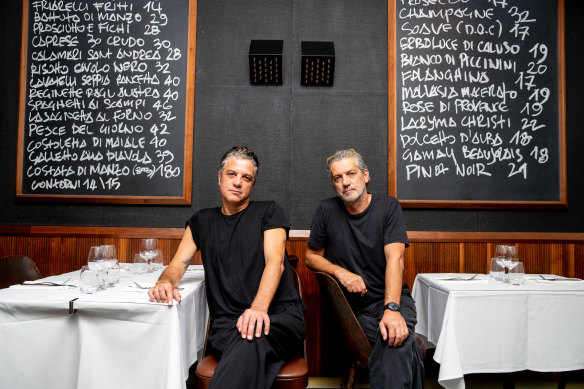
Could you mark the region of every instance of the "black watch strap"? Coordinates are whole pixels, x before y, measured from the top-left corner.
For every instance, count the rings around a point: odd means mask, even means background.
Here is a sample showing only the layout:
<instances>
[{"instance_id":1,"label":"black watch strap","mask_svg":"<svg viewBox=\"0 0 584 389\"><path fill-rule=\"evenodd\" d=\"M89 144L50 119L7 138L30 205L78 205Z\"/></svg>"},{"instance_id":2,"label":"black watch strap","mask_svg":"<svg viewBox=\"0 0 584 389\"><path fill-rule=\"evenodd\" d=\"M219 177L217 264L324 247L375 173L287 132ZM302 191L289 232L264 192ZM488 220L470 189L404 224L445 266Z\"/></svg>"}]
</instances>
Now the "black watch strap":
<instances>
[{"instance_id":1,"label":"black watch strap","mask_svg":"<svg viewBox=\"0 0 584 389\"><path fill-rule=\"evenodd\" d=\"M388 302L384 307L384 309L388 309L392 311L399 311L400 309L400 305L394 302Z\"/></svg>"}]
</instances>

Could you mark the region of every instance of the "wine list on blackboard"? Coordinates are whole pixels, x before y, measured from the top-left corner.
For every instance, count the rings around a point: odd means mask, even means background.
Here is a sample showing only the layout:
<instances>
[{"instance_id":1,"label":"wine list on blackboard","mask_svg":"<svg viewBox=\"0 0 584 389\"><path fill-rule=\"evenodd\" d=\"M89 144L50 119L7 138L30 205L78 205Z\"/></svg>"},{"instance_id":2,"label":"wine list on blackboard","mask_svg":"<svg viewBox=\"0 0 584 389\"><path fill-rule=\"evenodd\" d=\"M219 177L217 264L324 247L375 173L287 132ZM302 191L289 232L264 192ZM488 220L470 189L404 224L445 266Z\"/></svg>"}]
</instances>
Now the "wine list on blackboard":
<instances>
[{"instance_id":1,"label":"wine list on blackboard","mask_svg":"<svg viewBox=\"0 0 584 389\"><path fill-rule=\"evenodd\" d=\"M450 0L428 1L398 0L396 4L396 88L397 92L396 137L397 196L402 200L527 201L560 201L560 167L563 157L560 152L559 107L558 13L556 0L527 1L485 0Z\"/></svg>"}]
</instances>

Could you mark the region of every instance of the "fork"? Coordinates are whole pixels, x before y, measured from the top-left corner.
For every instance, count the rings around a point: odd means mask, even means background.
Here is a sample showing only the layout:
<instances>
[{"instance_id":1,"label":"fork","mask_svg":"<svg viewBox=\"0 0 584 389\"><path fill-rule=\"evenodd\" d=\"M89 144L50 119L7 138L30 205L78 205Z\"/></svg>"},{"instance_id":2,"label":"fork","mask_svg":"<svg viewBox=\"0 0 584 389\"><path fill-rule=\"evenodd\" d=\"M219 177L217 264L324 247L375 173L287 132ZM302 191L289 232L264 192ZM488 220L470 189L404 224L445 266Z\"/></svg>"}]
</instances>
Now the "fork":
<instances>
[{"instance_id":1,"label":"fork","mask_svg":"<svg viewBox=\"0 0 584 389\"><path fill-rule=\"evenodd\" d=\"M147 290L151 289L151 287L149 286L145 286L141 285L137 282L135 280L134 284L135 284L137 288ZM174 288L178 290L182 290L185 288L181 287Z\"/></svg>"},{"instance_id":2,"label":"fork","mask_svg":"<svg viewBox=\"0 0 584 389\"><path fill-rule=\"evenodd\" d=\"M446 279L442 279L442 281L469 281L475 279L477 276L477 274L474 274L473 276L469 278L461 277L455 277Z\"/></svg>"},{"instance_id":3,"label":"fork","mask_svg":"<svg viewBox=\"0 0 584 389\"><path fill-rule=\"evenodd\" d=\"M541 275L539 275L542 280L549 281L581 281L581 279L577 278L547 278L540 274Z\"/></svg>"},{"instance_id":4,"label":"fork","mask_svg":"<svg viewBox=\"0 0 584 389\"><path fill-rule=\"evenodd\" d=\"M73 285L67 285L67 281L68 282L72 279L70 278L66 280L61 282L44 281L38 282L31 282L23 284L25 285L34 285L53 286L68 286L73 287Z\"/></svg>"}]
</instances>

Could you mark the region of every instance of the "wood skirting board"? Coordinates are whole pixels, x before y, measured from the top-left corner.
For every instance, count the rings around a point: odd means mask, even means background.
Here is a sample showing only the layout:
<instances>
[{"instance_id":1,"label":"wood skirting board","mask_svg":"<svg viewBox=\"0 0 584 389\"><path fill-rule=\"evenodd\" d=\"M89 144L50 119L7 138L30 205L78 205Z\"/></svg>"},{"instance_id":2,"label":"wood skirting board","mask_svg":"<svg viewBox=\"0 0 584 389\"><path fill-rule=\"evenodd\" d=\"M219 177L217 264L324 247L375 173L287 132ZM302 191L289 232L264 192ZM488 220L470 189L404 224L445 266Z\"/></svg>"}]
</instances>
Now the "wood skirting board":
<instances>
[{"instance_id":1,"label":"wood skirting board","mask_svg":"<svg viewBox=\"0 0 584 389\"><path fill-rule=\"evenodd\" d=\"M411 246L405 252L404 282L412 286L417 273L457 272L466 273L487 273L489 261L498 243L517 244L520 259L524 262L527 273L551 273L571 277L584 278L584 233L483 232L408 231ZM139 250L140 238L158 238L164 257L164 263L168 264L177 248L184 232L183 228L80 227L63 226L0 226L0 255L23 254L34 260L43 276L48 276L76 270L86 263L89 247L102 244L116 244L119 260L128 263ZM304 262L308 231L291 231L287 247L288 253L299 257L298 272L301 280L306 312L306 334L307 358L310 376L341 376L345 374L344 351L339 336L324 311L327 302L321 300L316 279ZM196 255L195 262L200 264L200 256Z\"/></svg>"}]
</instances>

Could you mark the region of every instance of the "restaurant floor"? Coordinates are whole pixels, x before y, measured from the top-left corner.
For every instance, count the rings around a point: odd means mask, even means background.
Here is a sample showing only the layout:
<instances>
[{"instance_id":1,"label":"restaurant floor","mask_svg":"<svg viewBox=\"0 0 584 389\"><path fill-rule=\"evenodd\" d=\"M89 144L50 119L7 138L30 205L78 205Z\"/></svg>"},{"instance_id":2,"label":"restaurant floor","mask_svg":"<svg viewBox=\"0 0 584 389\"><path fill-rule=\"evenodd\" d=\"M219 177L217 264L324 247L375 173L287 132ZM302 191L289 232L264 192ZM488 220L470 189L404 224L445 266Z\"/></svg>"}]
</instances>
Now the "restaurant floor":
<instances>
[{"instance_id":1,"label":"restaurant floor","mask_svg":"<svg viewBox=\"0 0 584 389\"><path fill-rule=\"evenodd\" d=\"M513 388L513 382L515 389L554 389L558 388L558 382L561 376L557 373L542 373L530 371L525 371L507 374L473 374L465 376L465 385L466 389L509 389ZM433 353L431 349L426 354L425 362L426 376L424 385L425 389L442 389L437 380L439 368L439 365L432 359ZM310 377L308 388L313 389L336 389L340 388L342 378L338 377ZM584 389L584 370L579 371L564 373L566 378L566 389ZM363 376L364 371L360 373L355 388L358 389L370 388L368 381L367 375Z\"/></svg>"},{"instance_id":2,"label":"restaurant floor","mask_svg":"<svg viewBox=\"0 0 584 389\"><path fill-rule=\"evenodd\" d=\"M495 375L474 375L465 378L465 387L468 389L485 389L504 388L503 379ZM550 376L545 378L533 379L524 378L515 380L515 389L555 389L559 386L557 380ZM341 378L335 377L309 377L309 389L336 389L340 388ZM442 387L438 383L436 378L429 378L425 380L425 389L441 389ZM580 379L577 381L568 381L565 389L584 389L584 381ZM355 389L364 389L369 387L368 382L360 382L355 385Z\"/></svg>"}]
</instances>

